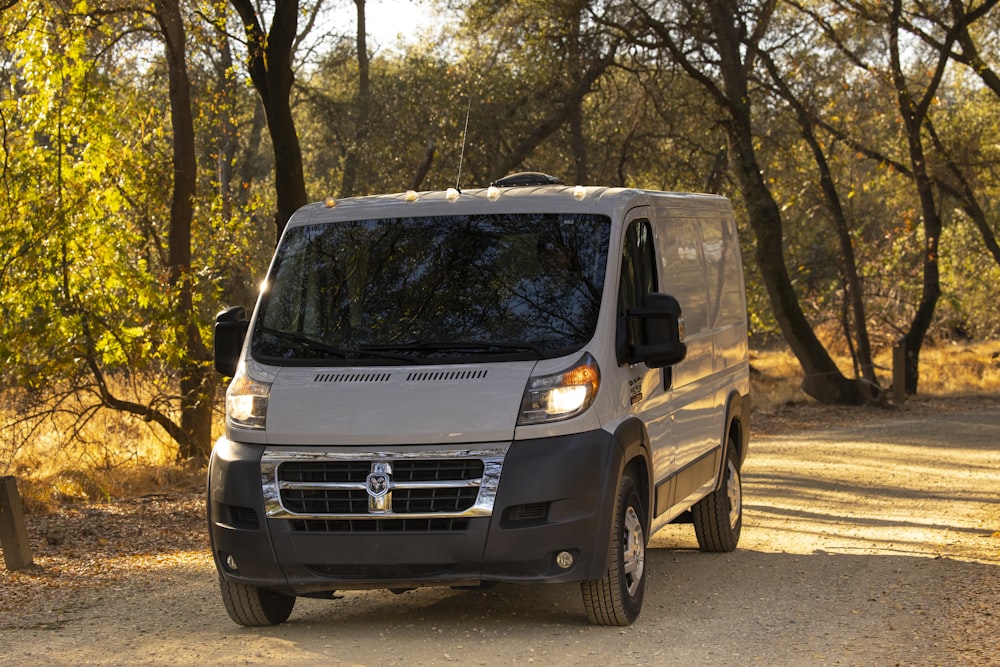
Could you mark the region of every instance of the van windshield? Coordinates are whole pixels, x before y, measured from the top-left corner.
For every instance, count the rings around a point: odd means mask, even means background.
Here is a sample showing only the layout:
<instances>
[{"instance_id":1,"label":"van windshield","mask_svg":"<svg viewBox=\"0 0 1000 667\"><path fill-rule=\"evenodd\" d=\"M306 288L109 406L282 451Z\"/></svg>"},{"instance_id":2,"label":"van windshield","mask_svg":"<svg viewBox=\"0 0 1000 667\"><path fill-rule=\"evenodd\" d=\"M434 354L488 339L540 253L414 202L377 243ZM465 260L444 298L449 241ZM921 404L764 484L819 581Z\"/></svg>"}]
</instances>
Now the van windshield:
<instances>
[{"instance_id":1,"label":"van windshield","mask_svg":"<svg viewBox=\"0 0 1000 667\"><path fill-rule=\"evenodd\" d=\"M582 347L593 336L600 307L610 233L610 219L604 215L532 213L398 218L317 224L289 229L277 252L260 305L251 344L252 356L268 363L339 365L402 363L459 363L487 357L494 359L535 359L562 356Z\"/></svg>"}]
</instances>

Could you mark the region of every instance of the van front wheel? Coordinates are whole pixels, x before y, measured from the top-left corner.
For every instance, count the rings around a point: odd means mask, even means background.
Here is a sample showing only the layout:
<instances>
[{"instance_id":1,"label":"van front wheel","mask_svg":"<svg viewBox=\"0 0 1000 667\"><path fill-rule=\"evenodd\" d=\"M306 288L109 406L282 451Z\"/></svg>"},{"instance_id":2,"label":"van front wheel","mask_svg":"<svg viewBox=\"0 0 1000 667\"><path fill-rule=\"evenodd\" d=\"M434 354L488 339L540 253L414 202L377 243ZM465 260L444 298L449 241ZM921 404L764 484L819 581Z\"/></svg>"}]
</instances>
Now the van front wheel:
<instances>
[{"instance_id":1,"label":"van front wheel","mask_svg":"<svg viewBox=\"0 0 1000 667\"><path fill-rule=\"evenodd\" d=\"M290 617L296 597L270 591L254 586L231 581L220 575L219 580L223 601L228 614L235 623L249 627L270 626L282 623Z\"/></svg>"},{"instance_id":2,"label":"van front wheel","mask_svg":"<svg viewBox=\"0 0 1000 667\"><path fill-rule=\"evenodd\" d=\"M729 552L735 550L740 537L742 524L742 492L740 474L735 444L730 437L728 445L722 484L715 490L692 507L692 515L697 540L701 550L707 552Z\"/></svg>"},{"instance_id":3,"label":"van front wheel","mask_svg":"<svg viewBox=\"0 0 1000 667\"><path fill-rule=\"evenodd\" d=\"M635 480L627 474L622 478L617 494L608 554L608 570L604 577L598 580L582 582L581 587L584 604L591 623L596 625L627 626L634 622L642 607L645 583L645 547L644 514Z\"/></svg>"}]
</instances>

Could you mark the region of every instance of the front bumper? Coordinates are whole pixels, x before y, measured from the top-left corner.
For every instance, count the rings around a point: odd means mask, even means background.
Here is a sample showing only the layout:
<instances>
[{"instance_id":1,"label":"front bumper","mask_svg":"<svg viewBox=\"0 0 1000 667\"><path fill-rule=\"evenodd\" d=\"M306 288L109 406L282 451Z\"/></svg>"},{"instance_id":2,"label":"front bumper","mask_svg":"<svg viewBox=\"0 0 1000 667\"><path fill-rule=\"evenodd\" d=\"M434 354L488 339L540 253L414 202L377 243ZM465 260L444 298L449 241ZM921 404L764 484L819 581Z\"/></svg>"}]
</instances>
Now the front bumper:
<instances>
[{"instance_id":1,"label":"front bumper","mask_svg":"<svg viewBox=\"0 0 1000 667\"><path fill-rule=\"evenodd\" d=\"M222 438L216 445L209 468L209 524L213 554L222 575L252 585L297 595L318 594L339 589L471 584L483 581L524 582L572 582L599 578L606 569L610 519L622 451L612 435L600 430L575 435L508 443L447 448L386 447L377 452L343 447L273 447L238 443ZM402 468L397 461L465 459L480 456L484 463L475 502L439 511L438 491L424 491L418 504L374 498L385 480L401 497L407 488L434 488L434 481L396 482L392 473ZM284 461L352 461L353 472L342 474L340 465L317 472L310 468L293 483L278 477ZM555 557L562 551L573 555L571 567L559 567ZM457 483L440 484L444 495L453 494Z\"/></svg>"}]
</instances>

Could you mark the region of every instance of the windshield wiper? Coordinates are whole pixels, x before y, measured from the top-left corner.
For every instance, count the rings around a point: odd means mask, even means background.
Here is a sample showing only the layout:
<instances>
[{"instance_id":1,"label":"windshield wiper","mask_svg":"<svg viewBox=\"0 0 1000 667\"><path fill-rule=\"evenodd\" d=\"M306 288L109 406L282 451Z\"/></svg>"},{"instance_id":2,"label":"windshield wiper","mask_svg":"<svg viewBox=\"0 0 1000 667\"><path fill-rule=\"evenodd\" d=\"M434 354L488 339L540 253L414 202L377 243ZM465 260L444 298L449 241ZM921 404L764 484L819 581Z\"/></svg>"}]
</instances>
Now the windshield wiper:
<instances>
[{"instance_id":1,"label":"windshield wiper","mask_svg":"<svg viewBox=\"0 0 1000 667\"><path fill-rule=\"evenodd\" d=\"M315 339L300 334L262 326L259 331L300 345L310 351L326 353L344 359L367 357L396 360L407 362L413 362L413 356L400 354L394 354L376 349L368 349L363 346L357 350L344 350Z\"/></svg>"},{"instance_id":2,"label":"windshield wiper","mask_svg":"<svg viewBox=\"0 0 1000 667\"><path fill-rule=\"evenodd\" d=\"M347 359L348 353L335 347L318 340L296 333L262 326L258 330L259 332L271 335L297 344L308 350L316 352L320 352Z\"/></svg>"},{"instance_id":3,"label":"windshield wiper","mask_svg":"<svg viewBox=\"0 0 1000 667\"><path fill-rule=\"evenodd\" d=\"M531 352L541 359L545 357L544 353L535 346L521 343L509 343L485 341L460 341L430 341L394 344L365 345L358 348L363 351L385 351L389 350L426 352L492 350L517 351L526 351Z\"/></svg>"}]
</instances>

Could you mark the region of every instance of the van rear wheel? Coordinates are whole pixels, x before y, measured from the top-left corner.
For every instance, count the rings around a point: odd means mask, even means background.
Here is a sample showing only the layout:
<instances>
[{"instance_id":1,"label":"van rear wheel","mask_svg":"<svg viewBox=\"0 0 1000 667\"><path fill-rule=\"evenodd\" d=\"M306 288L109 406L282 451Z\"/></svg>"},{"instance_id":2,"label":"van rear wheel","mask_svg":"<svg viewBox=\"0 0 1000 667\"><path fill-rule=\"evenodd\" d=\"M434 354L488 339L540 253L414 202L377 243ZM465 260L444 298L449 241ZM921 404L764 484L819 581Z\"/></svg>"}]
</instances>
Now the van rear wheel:
<instances>
[{"instance_id":1,"label":"van rear wheel","mask_svg":"<svg viewBox=\"0 0 1000 667\"><path fill-rule=\"evenodd\" d=\"M742 489L736 447L731 436L728 445L722 484L715 490L692 507L692 515L697 540L701 550L707 552L729 552L735 550L740 537L742 525Z\"/></svg>"},{"instance_id":2,"label":"van rear wheel","mask_svg":"<svg viewBox=\"0 0 1000 667\"><path fill-rule=\"evenodd\" d=\"M636 481L627 473L622 479L618 490L609 544L607 573L599 580L581 582L582 597L590 622L595 625L626 626L634 622L642 607L646 577L645 566L645 541L644 515Z\"/></svg>"},{"instance_id":3,"label":"van rear wheel","mask_svg":"<svg viewBox=\"0 0 1000 667\"><path fill-rule=\"evenodd\" d=\"M271 626L282 623L289 618L295 603L295 596L272 592L258 587L228 580L220 574L219 581L223 601L228 614L235 623L249 627Z\"/></svg>"}]
</instances>

